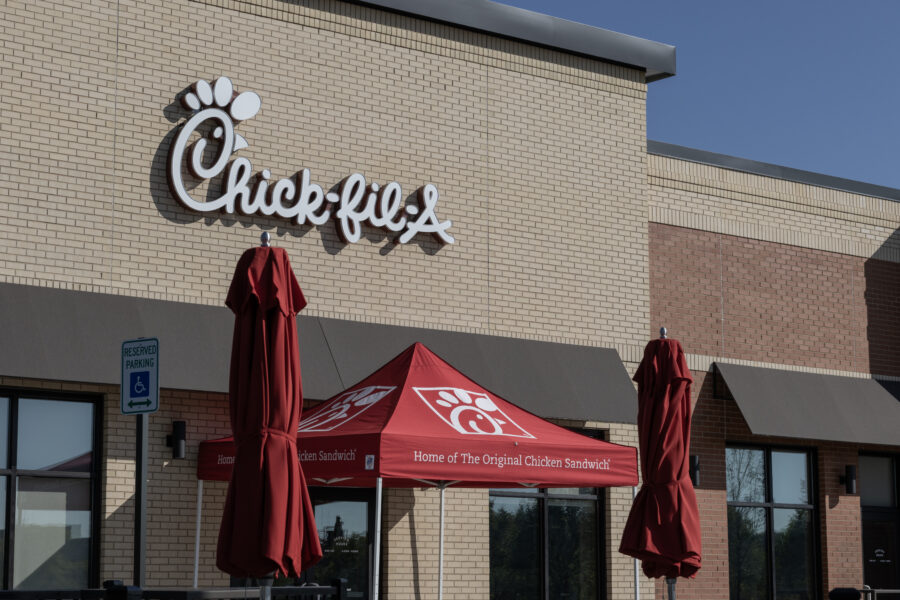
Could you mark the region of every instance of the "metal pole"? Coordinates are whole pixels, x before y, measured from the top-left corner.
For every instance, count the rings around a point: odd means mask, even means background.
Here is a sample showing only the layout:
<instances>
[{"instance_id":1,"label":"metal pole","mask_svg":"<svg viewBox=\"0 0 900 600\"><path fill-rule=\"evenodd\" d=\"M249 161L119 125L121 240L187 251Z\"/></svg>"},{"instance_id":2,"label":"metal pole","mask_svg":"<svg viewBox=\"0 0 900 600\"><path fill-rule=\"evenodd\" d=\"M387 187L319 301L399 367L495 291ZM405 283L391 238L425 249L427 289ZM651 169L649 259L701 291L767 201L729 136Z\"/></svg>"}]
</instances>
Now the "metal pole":
<instances>
[{"instance_id":1,"label":"metal pole","mask_svg":"<svg viewBox=\"0 0 900 600\"><path fill-rule=\"evenodd\" d=\"M149 414L137 414L136 429L135 491L134 526L134 585L143 589L145 582L146 521L146 514L147 510L146 501L148 449Z\"/></svg>"},{"instance_id":2,"label":"metal pole","mask_svg":"<svg viewBox=\"0 0 900 600\"><path fill-rule=\"evenodd\" d=\"M640 574L639 563L637 558L633 559L634 565L634 580L635 596L635 600L640 600ZM637 493L637 487L633 486L632 490L633 494L633 502L636 497Z\"/></svg>"},{"instance_id":3,"label":"metal pole","mask_svg":"<svg viewBox=\"0 0 900 600\"><path fill-rule=\"evenodd\" d=\"M382 509L382 478L377 476L376 481L375 531L374 542L373 589L371 596L373 600L378 600L379 596L379 579L380 557Z\"/></svg>"},{"instance_id":4,"label":"metal pole","mask_svg":"<svg viewBox=\"0 0 900 600\"><path fill-rule=\"evenodd\" d=\"M443 579L444 567L444 504L445 484L441 484L439 487L440 495L440 522L439 545L439 581L438 600L442 600Z\"/></svg>"},{"instance_id":5,"label":"metal pole","mask_svg":"<svg viewBox=\"0 0 900 600\"><path fill-rule=\"evenodd\" d=\"M199 560L200 548L200 541L202 512L203 480L198 479L196 514L195 539L194 564L193 586L196 590L198 586Z\"/></svg>"},{"instance_id":6,"label":"metal pole","mask_svg":"<svg viewBox=\"0 0 900 600\"><path fill-rule=\"evenodd\" d=\"M677 578L666 578L666 581L668 593L668 600L676 600L676 584Z\"/></svg>"}]
</instances>

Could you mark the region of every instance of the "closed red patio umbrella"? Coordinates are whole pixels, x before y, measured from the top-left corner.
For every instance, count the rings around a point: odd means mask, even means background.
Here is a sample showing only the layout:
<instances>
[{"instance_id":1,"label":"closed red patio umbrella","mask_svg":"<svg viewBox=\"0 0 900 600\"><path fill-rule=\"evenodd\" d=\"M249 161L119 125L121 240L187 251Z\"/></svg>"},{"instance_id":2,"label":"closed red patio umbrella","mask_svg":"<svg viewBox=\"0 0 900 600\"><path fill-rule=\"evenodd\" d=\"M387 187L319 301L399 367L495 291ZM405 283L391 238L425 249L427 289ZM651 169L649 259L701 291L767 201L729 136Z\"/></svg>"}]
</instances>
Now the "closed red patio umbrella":
<instances>
[{"instance_id":1,"label":"closed red patio umbrella","mask_svg":"<svg viewBox=\"0 0 900 600\"><path fill-rule=\"evenodd\" d=\"M245 251L238 264L225 303L236 315L232 351L229 386L230 418L236 449L236 453L218 540L216 565L221 570L238 577L262 577L275 573L294 576L321 558L322 554L305 479L299 465L296 436L302 403L302 396L296 315L307 304L283 249L264 246Z\"/></svg>"},{"instance_id":2,"label":"closed red patio umbrella","mask_svg":"<svg viewBox=\"0 0 900 600\"><path fill-rule=\"evenodd\" d=\"M643 359L633 379L638 383L638 411L639 445L643 484L635 499L623 533L619 551L642 561L643 572L649 577L667 577L670 597L674 598L675 577L693 577L701 566L701 534L696 497L689 473L690 412L692 378L681 345L677 340L666 339L664 335L661 339L653 340L646 346Z\"/></svg>"}]
</instances>

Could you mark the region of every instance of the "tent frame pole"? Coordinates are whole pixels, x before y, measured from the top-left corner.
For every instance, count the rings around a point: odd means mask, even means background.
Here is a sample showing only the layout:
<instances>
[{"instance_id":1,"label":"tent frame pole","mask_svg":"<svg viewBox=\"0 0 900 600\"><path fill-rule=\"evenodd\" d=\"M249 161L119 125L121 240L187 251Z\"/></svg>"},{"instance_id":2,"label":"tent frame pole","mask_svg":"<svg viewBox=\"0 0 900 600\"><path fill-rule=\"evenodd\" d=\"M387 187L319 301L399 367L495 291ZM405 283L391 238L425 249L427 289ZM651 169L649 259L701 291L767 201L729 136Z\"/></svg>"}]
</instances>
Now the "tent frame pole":
<instances>
[{"instance_id":1,"label":"tent frame pole","mask_svg":"<svg viewBox=\"0 0 900 600\"><path fill-rule=\"evenodd\" d=\"M444 567L444 526L445 522L444 515L444 499L446 486L446 482L439 485L440 501L440 522L439 545L439 579L438 600L442 600Z\"/></svg>"},{"instance_id":2,"label":"tent frame pole","mask_svg":"<svg viewBox=\"0 0 900 600\"><path fill-rule=\"evenodd\" d=\"M638 558L633 558L634 566L634 580L635 596L635 600L640 600L640 572ZM633 485L632 490L632 501L634 501L637 495L637 487Z\"/></svg>"},{"instance_id":3,"label":"tent frame pole","mask_svg":"<svg viewBox=\"0 0 900 600\"><path fill-rule=\"evenodd\" d=\"M198 478L196 513L195 535L194 556L193 589L198 589L199 560L202 513L203 480Z\"/></svg>"},{"instance_id":4,"label":"tent frame pole","mask_svg":"<svg viewBox=\"0 0 900 600\"><path fill-rule=\"evenodd\" d=\"M381 540L382 506L382 477L376 477L376 494L375 517L374 553L373 576L373 587L371 597L374 600L378 600L379 596L379 579Z\"/></svg>"}]
</instances>

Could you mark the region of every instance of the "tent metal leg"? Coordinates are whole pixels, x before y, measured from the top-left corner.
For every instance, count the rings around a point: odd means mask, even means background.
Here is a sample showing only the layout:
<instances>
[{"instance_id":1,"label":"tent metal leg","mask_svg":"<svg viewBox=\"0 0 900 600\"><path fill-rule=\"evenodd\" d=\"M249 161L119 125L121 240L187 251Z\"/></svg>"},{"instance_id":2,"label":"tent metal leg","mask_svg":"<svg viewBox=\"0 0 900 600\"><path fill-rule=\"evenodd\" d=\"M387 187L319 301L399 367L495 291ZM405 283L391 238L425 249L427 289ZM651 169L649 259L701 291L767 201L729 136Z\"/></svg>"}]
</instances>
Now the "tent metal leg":
<instances>
[{"instance_id":1,"label":"tent metal leg","mask_svg":"<svg viewBox=\"0 0 900 600\"><path fill-rule=\"evenodd\" d=\"M440 499L440 522L439 545L439 579L438 600L442 600L444 564L444 505L445 485L439 485Z\"/></svg>"},{"instance_id":2,"label":"tent metal leg","mask_svg":"<svg viewBox=\"0 0 900 600\"><path fill-rule=\"evenodd\" d=\"M373 575L373 589L371 595L372 600L378 600L379 596L379 579L380 561L381 539L382 507L382 477L377 477L376 483L375 527L374 546L373 555L374 553Z\"/></svg>"},{"instance_id":3,"label":"tent metal leg","mask_svg":"<svg viewBox=\"0 0 900 600\"><path fill-rule=\"evenodd\" d=\"M676 584L677 578L666 578L666 581L668 593L668 600L676 600Z\"/></svg>"},{"instance_id":4,"label":"tent metal leg","mask_svg":"<svg viewBox=\"0 0 900 600\"><path fill-rule=\"evenodd\" d=\"M197 589L198 585L199 564L200 542L202 512L203 480L198 479L196 514L195 537L194 560L193 588Z\"/></svg>"}]
</instances>

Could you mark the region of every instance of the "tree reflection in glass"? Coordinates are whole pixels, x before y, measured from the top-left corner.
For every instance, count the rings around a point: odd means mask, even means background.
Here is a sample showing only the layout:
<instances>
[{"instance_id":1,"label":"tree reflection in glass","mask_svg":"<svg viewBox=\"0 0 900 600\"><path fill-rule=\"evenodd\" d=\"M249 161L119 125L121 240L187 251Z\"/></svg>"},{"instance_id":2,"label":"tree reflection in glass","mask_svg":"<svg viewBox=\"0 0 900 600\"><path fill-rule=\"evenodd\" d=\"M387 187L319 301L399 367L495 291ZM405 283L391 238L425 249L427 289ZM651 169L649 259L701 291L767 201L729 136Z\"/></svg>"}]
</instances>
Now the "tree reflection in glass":
<instances>
[{"instance_id":1,"label":"tree reflection in glass","mask_svg":"<svg viewBox=\"0 0 900 600\"><path fill-rule=\"evenodd\" d=\"M556 599L595 600L597 596L596 566L597 562L597 539L598 535L595 502L588 500L574 500L552 499L548 501L549 523L550 597Z\"/></svg>"},{"instance_id":2,"label":"tree reflection in glass","mask_svg":"<svg viewBox=\"0 0 900 600\"><path fill-rule=\"evenodd\" d=\"M767 559L765 513L765 508L728 506L729 574L730 600L758 600L768 597L766 569Z\"/></svg>"},{"instance_id":3,"label":"tree reflection in glass","mask_svg":"<svg viewBox=\"0 0 900 600\"><path fill-rule=\"evenodd\" d=\"M813 567L811 563L813 555L813 546L810 511L801 509L776 509L773 514L774 522L774 538L776 597L780 600L808 600L813 597Z\"/></svg>"},{"instance_id":4,"label":"tree reflection in glass","mask_svg":"<svg viewBox=\"0 0 900 600\"><path fill-rule=\"evenodd\" d=\"M491 497L490 502L490 597L494 600L527 600L541 597L540 574L542 570L540 563L539 515L537 498Z\"/></svg>"}]
</instances>

